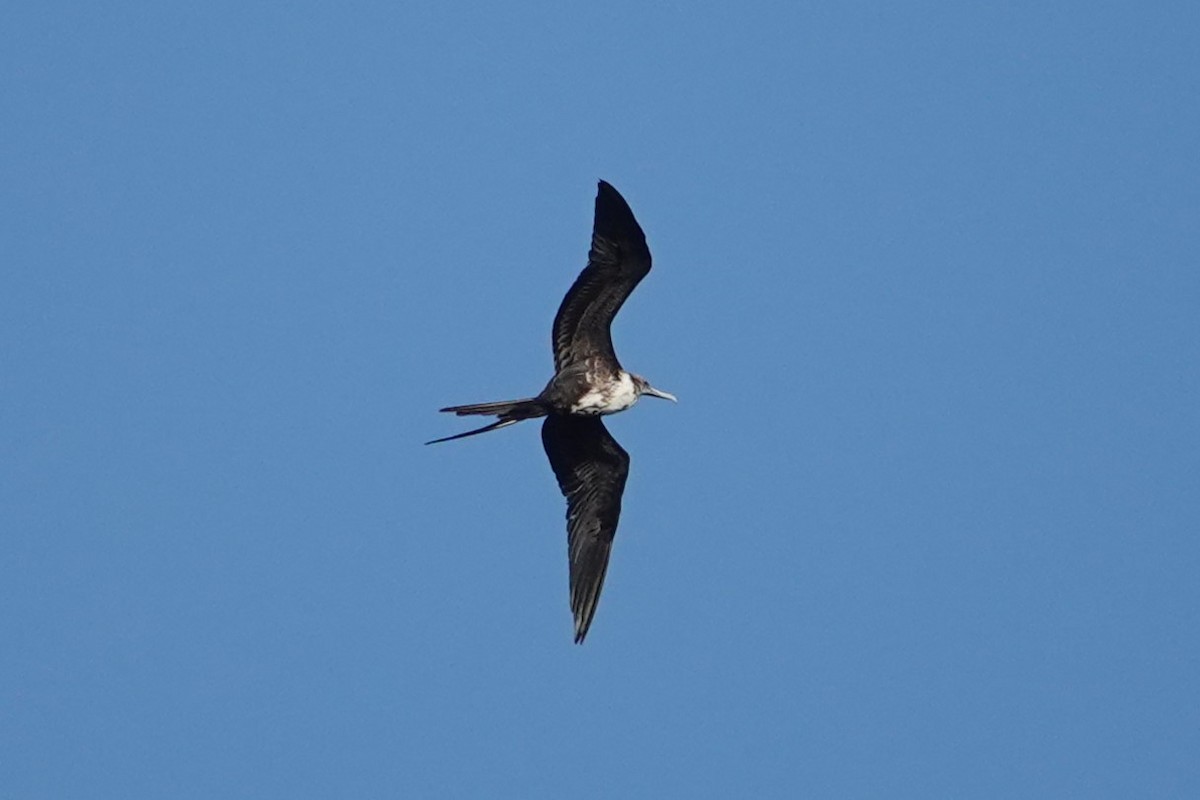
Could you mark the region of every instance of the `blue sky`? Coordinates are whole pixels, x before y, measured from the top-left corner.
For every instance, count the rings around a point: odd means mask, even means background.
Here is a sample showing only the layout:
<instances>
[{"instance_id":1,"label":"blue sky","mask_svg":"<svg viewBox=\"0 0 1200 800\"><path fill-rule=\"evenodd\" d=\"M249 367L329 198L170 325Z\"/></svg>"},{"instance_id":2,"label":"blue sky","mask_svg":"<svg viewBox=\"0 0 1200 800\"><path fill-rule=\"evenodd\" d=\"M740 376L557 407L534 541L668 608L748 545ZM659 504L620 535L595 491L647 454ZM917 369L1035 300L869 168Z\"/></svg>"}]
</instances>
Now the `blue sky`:
<instances>
[{"instance_id":1,"label":"blue sky","mask_svg":"<svg viewBox=\"0 0 1200 800\"><path fill-rule=\"evenodd\" d=\"M730 4L368 4L15 4L0 13L0 532L0 795L15 797L1200 797L1200 150L1200 13L1194 3L839 3ZM570 643L563 506L533 424L427 449L419 443L463 428L438 406L530 395L550 377L549 323L585 258L597 178L621 189L645 228L656 264L613 330L622 362L680 398L678 406L649 400L609 424L634 461L609 577L587 644Z\"/></svg>"}]
</instances>

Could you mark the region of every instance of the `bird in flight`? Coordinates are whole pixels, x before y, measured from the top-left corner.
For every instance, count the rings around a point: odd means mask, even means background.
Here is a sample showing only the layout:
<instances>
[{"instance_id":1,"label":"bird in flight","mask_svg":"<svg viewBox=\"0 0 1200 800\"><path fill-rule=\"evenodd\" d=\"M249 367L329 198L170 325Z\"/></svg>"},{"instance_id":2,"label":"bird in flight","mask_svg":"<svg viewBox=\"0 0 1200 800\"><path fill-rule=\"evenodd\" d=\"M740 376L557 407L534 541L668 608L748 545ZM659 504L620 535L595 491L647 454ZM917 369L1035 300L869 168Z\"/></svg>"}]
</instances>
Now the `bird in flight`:
<instances>
[{"instance_id":1,"label":"bird in flight","mask_svg":"<svg viewBox=\"0 0 1200 800\"><path fill-rule=\"evenodd\" d=\"M575 642L582 644L594 616L607 569L629 467L629 456L604 427L601 417L631 408L643 394L675 401L675 396L652 387L646 379L621 368L611 341L611 324L620 307L651 268L651 257L644 234L626 201L612 185L600 180L595 203L594 225L588 263L564 297L551 329L555 374L538 396L517 400L453 406L439 409L459 415L495 416L497 420L483 427L428 442L434 444L503 428L524 420L544 417L541 436L544 448L567 505L570 600L575 626Z\"/></svg>"}]
</instances>

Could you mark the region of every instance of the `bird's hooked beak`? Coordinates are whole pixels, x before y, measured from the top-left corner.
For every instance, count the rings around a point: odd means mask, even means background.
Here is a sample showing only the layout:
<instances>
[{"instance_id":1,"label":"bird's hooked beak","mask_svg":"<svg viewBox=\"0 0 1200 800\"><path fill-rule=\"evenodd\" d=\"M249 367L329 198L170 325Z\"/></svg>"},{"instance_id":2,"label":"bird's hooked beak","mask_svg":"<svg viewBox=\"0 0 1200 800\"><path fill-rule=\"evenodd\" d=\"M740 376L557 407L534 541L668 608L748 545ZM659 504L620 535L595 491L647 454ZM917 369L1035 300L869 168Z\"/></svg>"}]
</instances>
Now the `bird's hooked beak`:
<instances>
[{"instance_id":1,"label":"bird's hooked beak","mask_svg":"<svg viewBox=\"0 0 1200 800\"><path fill-rule=\"evenodd\" d=\"M677 398L673 395L667 392L659 390L647 384L644 390L644 394L646 394L675 402L677 402Z\"/></svg>"}]
</instances>

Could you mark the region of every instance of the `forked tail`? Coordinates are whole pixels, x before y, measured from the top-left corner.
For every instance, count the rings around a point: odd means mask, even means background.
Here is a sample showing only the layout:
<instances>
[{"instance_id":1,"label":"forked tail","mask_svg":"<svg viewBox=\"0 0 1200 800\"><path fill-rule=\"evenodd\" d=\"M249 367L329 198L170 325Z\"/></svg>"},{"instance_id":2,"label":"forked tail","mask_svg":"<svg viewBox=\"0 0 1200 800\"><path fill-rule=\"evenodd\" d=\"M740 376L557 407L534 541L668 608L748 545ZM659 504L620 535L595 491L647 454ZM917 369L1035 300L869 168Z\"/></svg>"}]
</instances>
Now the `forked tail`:
<instances>
[{"instance_id":1,"label":"forked tail","mask_svg":"<svg viewBox=\"0 0 1200 800\"><path fill-rule=\"evenodd\" d=\"M459 416L472 415L494 415L498 417L497 421L480 428L430 441L425 444L433 444L463 438L508 426L523 420L546 416L547 410L535 397L526 399L446 407L438 410L442 412L452 412Z\"/></svg>"}]
</instances>

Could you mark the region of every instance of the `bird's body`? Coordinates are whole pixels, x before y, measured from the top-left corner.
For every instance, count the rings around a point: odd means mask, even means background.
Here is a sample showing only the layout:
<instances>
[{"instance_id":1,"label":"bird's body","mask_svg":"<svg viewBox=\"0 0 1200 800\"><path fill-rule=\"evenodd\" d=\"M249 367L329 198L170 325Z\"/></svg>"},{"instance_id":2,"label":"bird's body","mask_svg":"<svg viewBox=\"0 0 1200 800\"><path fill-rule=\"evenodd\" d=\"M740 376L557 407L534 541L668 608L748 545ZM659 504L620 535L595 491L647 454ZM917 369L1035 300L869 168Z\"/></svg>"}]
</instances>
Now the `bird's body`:
<instances>
[{"instance_id":1,"label":"bird's body","mask_svg":"<svg viewBox=\"0 0 1200 800\"><path fill-rule=\"evenodd\" d=\"M626 410L637 402L639 395L634 380L629 373L622 371L615 376L588 374L585 381L585 391L569 407L569 413L575 415L602 415L611 414Z\"/></svg>"},{"instance_id":2,"label":"bird's body","mask_svg":"<svg viewBox=\"0 0 1200 800\"><path fill-rule=\"evenodd\" d=\"M577 362L566 367L555 375L540 396L558 413L584 416L613 414L627 409L636 403L641 394L637 377L620 368L614 369L601 358L595 357L582 362Z\"/></svg>"},{"instance_id":3,"label":"bird's body","mask_svg":"<svg viewBox=\"0 0 1200 800\"><path fill-rule=\"evenodd\" d=\"M622 369L613 350L610 331L612 320L629 294L650 270L651 260L643 232L623 198L612 186L601 180L596 200L593 234L588 264L565 296L554 321L552 336L556 373L537 396L520 400L453 406L440 410L461 415L493 415L497 421L481 428L435 440L429 444L471 436L543 416L542 442L561 489L568 502L568 542L572 609L576 624L576 642L583 642L595 612L619 516L630 458L602 424L600 417L631 408L644 393L674 401L675 397L652 387L646 379Z\"/></svg>"}]
</instances>

